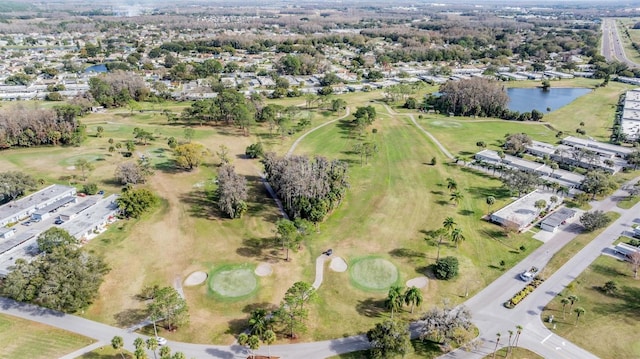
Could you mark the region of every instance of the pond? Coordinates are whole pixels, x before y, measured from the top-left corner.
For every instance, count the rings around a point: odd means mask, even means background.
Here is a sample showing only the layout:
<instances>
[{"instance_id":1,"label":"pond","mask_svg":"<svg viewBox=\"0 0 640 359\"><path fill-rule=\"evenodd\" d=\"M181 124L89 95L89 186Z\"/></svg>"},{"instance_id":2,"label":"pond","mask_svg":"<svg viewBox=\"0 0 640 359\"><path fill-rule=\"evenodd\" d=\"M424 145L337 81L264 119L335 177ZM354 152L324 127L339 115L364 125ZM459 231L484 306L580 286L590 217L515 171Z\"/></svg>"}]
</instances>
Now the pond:
<instances>
[{"instance_id":1,"label":"pond","mask_svg":"<svg viewBox=\"0 0 640 359\"><path fill-rule=\"evenodd\" d=\"M94 72L102 73L107 72L107 69L105 64L96 64L85 69L85 73Z\"/></svg>"},{"instance_id":2,"label":"pond","mask_svg":"<svg viewBox=\"0 0 640 359\"><path fill-rule=\"evenodd\" d=\"M546 91L539 88L508 88L507 93L509 97L508 108L513 111L524 112L529 112L535 109L545 114L549 107L552 111L556 110L568 104L579 97L591 92L593 90L586 88L552 88Z\"/></svg>"}]
</instances>

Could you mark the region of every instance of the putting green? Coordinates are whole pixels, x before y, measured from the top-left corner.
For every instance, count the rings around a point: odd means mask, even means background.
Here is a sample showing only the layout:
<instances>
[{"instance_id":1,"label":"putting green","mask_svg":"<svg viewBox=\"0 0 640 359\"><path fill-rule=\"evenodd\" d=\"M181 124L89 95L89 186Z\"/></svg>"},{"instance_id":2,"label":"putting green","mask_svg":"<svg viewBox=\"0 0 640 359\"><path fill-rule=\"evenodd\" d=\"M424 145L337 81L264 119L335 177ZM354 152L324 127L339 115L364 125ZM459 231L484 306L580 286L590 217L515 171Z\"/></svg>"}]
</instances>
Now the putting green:
<instances>
[{"instance_id":1,"label":"putting green","mask_svg":"<svg viewBox=\"0 0 640 359\"><path fill-rule=\"evenodd\" d=\"M355 286L361 289L366 290L382 291L388 289L398 281L399 275L398 271L394 264L383 258L371 257L362 258L354 260L350 267L350 274L352 282Z\"/></svg>"},{"instance_id":2,"label":"putting green","mask_svg":"<svg viewBox=\"0 0 640 359\"><path fill-rule=\"evenodd\" d=\"M213 271L210 277L211 279L209 283L210 289L219 296L230 298L237 298L244 297L254 292L257 288L257 281L253 269L246 266L222 266Z\"/></svg>"}]
</instances>

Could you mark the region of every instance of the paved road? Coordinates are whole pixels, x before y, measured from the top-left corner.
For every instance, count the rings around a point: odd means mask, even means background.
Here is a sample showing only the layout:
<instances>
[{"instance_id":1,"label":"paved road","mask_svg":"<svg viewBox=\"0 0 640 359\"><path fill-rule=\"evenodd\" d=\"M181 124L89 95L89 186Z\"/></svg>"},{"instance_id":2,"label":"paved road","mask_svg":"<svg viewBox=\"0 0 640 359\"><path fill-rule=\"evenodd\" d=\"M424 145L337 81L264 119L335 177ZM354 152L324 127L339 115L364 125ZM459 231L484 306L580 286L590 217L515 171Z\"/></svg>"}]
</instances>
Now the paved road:
<instances>
[{"instance_id":1,"label":"paved road","mask_svg":"<svg viewBox=\"0 0 640 359\"><path fill-rule=\"evenodd\" d=\"M517 278L518 273L532 266L544 267L552 255L577 235L581 226L577 224L570 224L521 262L464 304L470 308L474 322L480 330L480 338L484 343L479 350L473 352L455 351L443 357L448 358L456 358L473 359L480 358L492 352L495 346L496 333L502 333L502 338L499 347L503 347L508 336L508 330L515 330L516 324L525 327L518 345L527 348L547 358L560 358L582 359L597 358L596 356L549 331L543 324L540 317L543 308L559 293L593 262L598 256L616 240L621 233L629 228L640 215L640 203L628 210L616 208L616 201L625 197L627 193L619 189L611 196L599 202L591 202L593 210L614 211L621 213L621 217L566 263L515 308L510 310L503 307L502 303L523 287L524 283ZM638 182L637 178L628 183Z\"/></svg>"},{"instance_id":2,"label":"paved road","mask_svg":"<svg viewBox=\"0 0 640 359\"><path fill-rule=\"evenodd\" d=\"M622 40L619 33L618 28L616 24L616 20L611 18L603 18L602 27L602 45L601 54L609 61L617 61L622 62L633 68L640 67L640 65L628 59L625 53Z\"/></svg>"}]
</instances>

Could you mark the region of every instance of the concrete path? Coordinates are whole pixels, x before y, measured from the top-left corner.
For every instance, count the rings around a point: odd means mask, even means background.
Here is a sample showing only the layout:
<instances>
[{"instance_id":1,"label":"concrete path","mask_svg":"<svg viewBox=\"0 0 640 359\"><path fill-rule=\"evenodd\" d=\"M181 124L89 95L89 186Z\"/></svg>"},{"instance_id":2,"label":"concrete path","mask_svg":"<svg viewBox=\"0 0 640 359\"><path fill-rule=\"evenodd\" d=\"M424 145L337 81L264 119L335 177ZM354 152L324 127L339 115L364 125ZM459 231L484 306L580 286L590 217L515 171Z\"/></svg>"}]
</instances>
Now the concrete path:
<instances>
[{"instance_id":1,"label":"concrete path","mask_svg":"<svg viewBox=\"0 0 640 359\"><path fill-rule=\"evenodd\" d=\"M322 254L316 258L316 270L315 279L312 285L316 290L319 288L323 281L324 265L327 259L331 258L325 254Z\"/></svg>"},{"instance_id":2,"label":"concrete path","mask_svg":"<svg viewBox=\"0 0 640 359\"><path fill-rule=\"evenodd\" d=\"M297 139L294 142L289 149L286 154L288 156L292 154L295 150L301 141L308 135L317 130L330 124L334 123L347 117L350 115L350 108L346 106L346 111L344 115L340 117L330 121L326 122L311 129L305 133Z\"/></svg>"},{"instance_id":3,"label":"concrete path","mask_svg":"<svg viewBox=\"0 0 640 359\"><path fill-rule=\"evenodd\" d=\"M97 341L97 342L75 351L59 358L60 359L75 359L83 355L99 348L106 345L111 345L110 342L108 344L100 341Z\"/></svg>"},{"instance_id":4,"label":"concrete path","mask_svg":"<svg viewBox=\"0 0 640 359\"><path fill-rule=\"evenodd\" d=\"M445 156L452 160L456 159L432 134L424 129L421 125L419 125L415 119L413 114L401 114L394 111L386 104L382 102L382 104L390 115L399 116L397 115L408 116L414 125L422 132L428 137L430 138L432 142L436 145Z\"/></svg>"}]
</instances>

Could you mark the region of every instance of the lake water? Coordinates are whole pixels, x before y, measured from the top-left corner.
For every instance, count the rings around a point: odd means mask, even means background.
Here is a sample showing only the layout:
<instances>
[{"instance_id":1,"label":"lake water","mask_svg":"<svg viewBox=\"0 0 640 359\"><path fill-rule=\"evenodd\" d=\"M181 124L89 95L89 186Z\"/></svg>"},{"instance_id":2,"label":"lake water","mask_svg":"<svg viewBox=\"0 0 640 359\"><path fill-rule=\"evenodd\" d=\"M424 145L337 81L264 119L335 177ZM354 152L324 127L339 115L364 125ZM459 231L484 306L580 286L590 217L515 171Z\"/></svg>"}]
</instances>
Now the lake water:
<instances>
[{"instance_id":1,"label":"lake water","mask_svg":"<svg viewBox=\"0 0 640 359\"><path fill-rule=\"evenodd\" d=\"M508 108L513 111L528 112L535 109L543 113L547 113L546 109L556 110L568 104L579 97L591 92L593 90L586 88L555 88L551 87L548 91L544 91L540 88L508 88L507 91L509 97Z\"/></svg>"},{"instance_id":2,"label":"lake water","mask_svg":"<svg viewBox=\"0 0 640 359\"><path fill-rule=\"evenodd\" d=\"M107 72L107 69L105 64L98 64L89 67L85 69L85 73L94 72L102 73Z\"/></svg>"}]
</instances>

